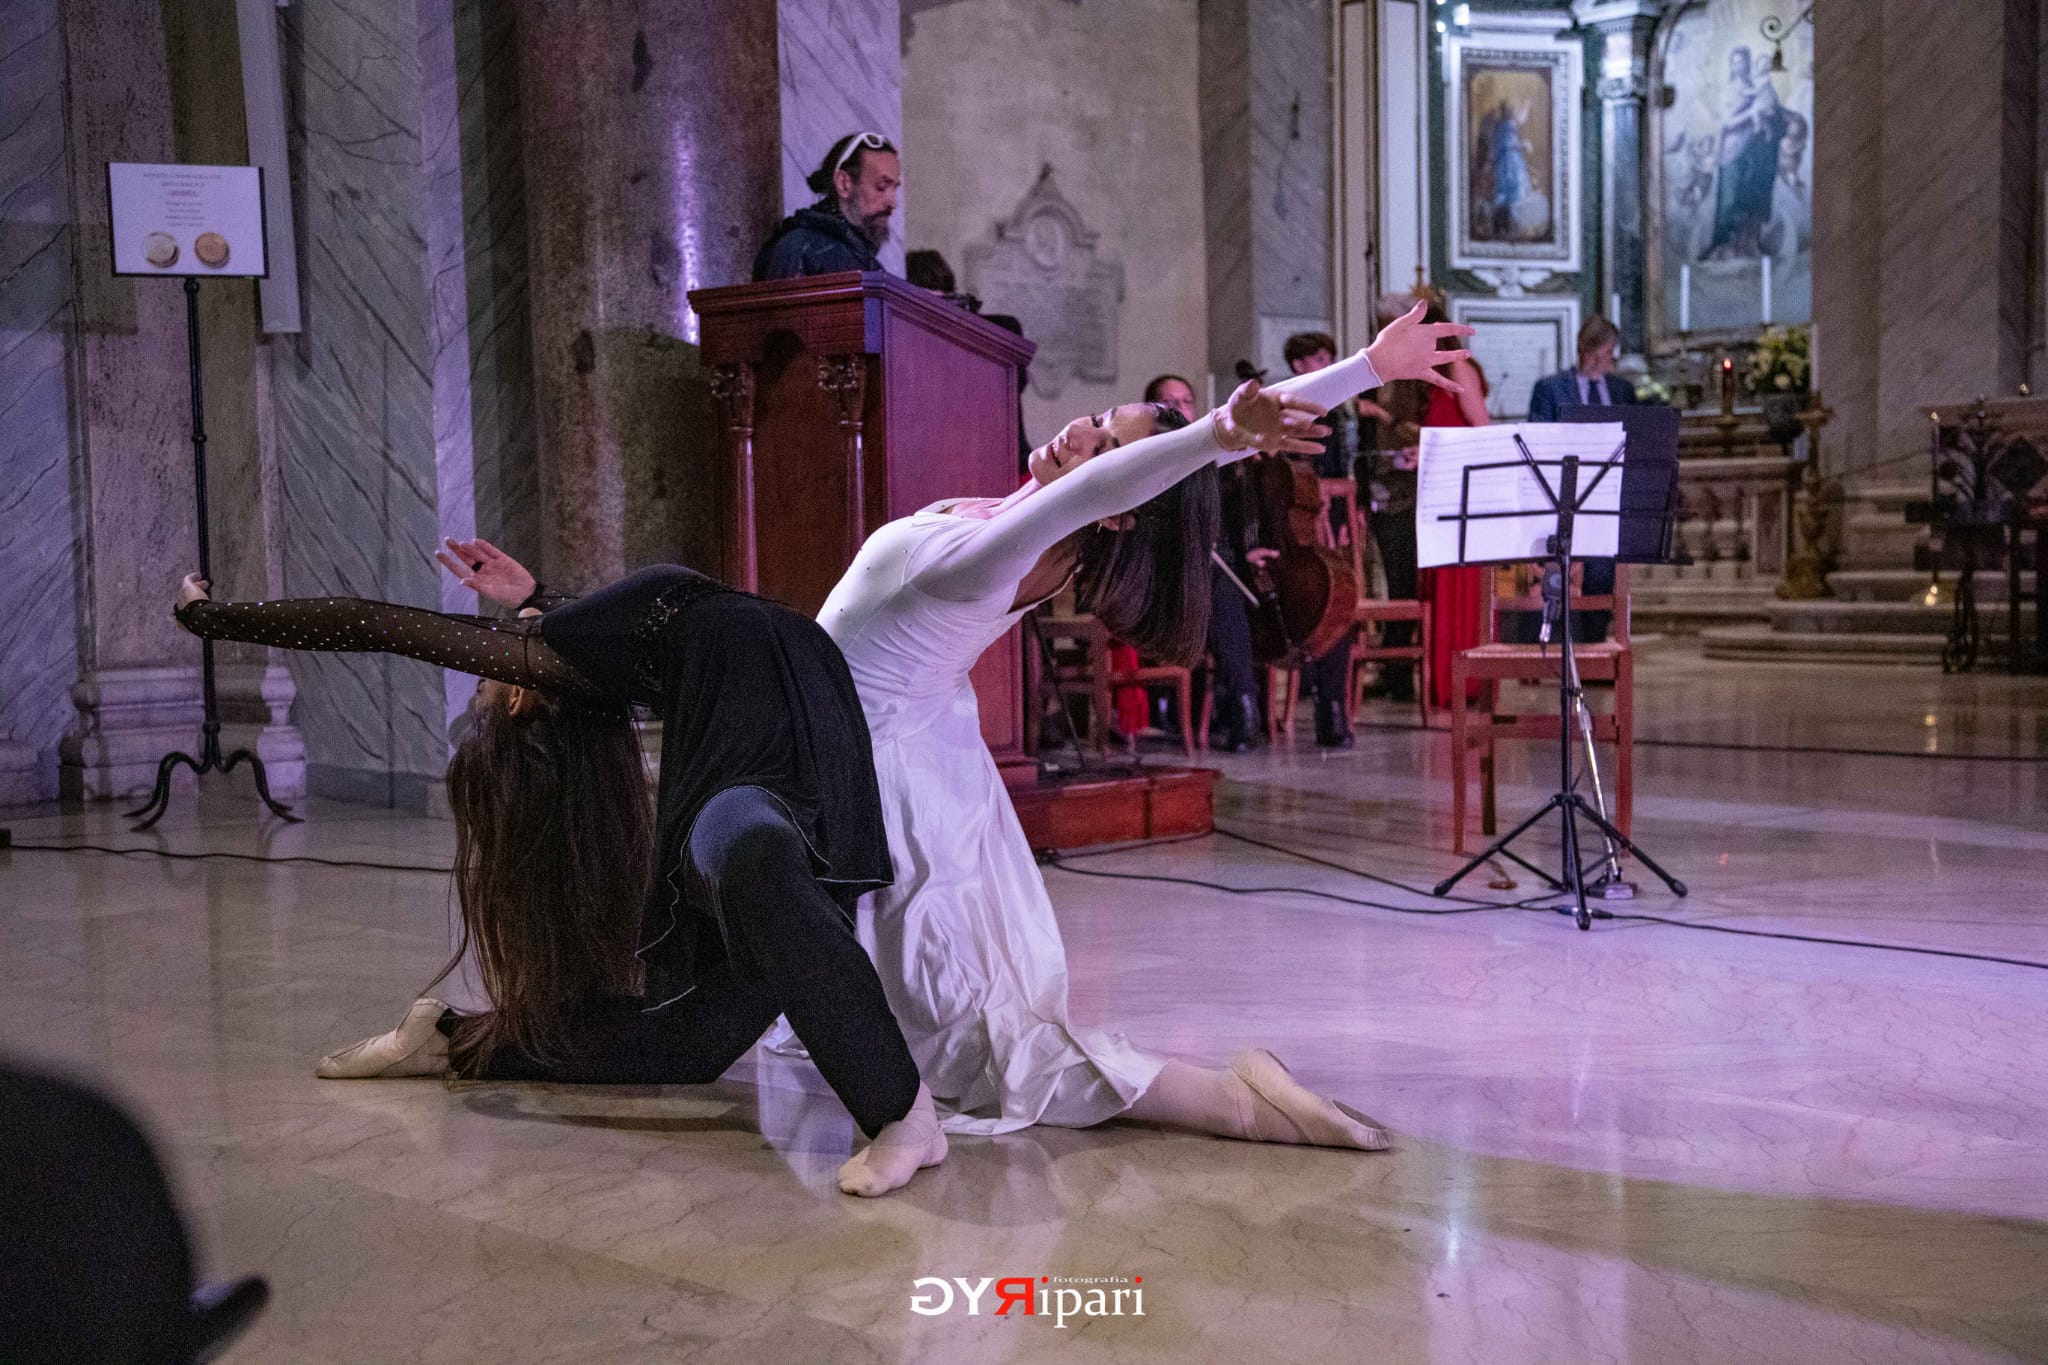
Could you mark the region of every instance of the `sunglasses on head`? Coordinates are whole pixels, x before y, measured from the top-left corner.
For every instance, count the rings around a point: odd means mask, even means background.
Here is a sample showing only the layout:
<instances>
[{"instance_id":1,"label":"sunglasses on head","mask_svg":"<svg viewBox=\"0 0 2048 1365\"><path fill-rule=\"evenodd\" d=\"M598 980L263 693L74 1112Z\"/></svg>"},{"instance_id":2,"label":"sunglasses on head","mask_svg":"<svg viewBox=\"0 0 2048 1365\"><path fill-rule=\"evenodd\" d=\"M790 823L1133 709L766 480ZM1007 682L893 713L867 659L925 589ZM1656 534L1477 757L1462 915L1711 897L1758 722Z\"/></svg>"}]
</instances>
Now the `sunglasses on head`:
<instances>
[{"instance_id":1,"label":"sunglasses on head","mask_svg":"<svg viewBox=\"0 0 2048 1365\"><path fill-rule=\"evenodd\" d=\"M890 145L887 139L878 133L862 132L850 138L833 165L832 170L835 174L846 166L847 162L858 152L864 149L878 151L888 150Z\"/></svg>"}]
</instances>

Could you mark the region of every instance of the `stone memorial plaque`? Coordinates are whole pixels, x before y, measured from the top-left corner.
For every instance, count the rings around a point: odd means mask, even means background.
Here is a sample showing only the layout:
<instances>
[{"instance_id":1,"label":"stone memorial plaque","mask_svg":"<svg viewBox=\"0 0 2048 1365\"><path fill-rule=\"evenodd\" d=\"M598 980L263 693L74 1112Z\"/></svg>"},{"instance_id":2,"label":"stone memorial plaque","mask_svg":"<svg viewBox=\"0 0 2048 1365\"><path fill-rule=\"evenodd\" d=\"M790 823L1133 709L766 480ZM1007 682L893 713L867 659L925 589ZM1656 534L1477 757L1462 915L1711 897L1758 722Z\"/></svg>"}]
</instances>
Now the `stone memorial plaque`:
<instances>
[{"instance_id":1,"label":"stone memorial plaque","mask_svg":"<svg viewBox=\"0 0 2048 1365\"><path fill-rule=\"evenodd\" d=\"M1454 298L1451 307L1452 320L1474 326L1477 331L1467 344L1489 384L1488 411L1495 419L1515 419L1526 415L1536 380L1565 368L1571 358L1579 322L1576 296L1533 296L1520 299Z\"/></svg>"},{"instance_id":2,"label":"stone memorial plaque","mask_svg":"<svg viewBox=\"0 0 2048 1365\"><path fill-rule=\"evenodd\" d=\"M1049 165L1009 219L995 224L991 240L969 244L964 253L967 290L981 298L988 312L1014 314L1038 349L1029 368L1031 387L1042 398L1056 398L1072 378L1105 384L1116 381L1118 326L1123 293L1123 267L1097 254L1098 233L1088 229L1055 186Z\"/></svg>"}]
</instances>

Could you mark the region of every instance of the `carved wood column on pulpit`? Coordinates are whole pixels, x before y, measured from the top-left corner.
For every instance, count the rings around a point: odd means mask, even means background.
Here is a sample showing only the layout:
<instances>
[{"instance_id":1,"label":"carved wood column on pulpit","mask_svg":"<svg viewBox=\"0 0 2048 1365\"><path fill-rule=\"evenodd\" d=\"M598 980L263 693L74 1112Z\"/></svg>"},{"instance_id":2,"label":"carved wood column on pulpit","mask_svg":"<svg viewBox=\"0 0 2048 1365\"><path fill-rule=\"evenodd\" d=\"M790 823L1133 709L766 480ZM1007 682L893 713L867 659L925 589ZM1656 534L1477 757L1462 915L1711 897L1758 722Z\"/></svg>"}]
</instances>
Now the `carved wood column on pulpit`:
<instances>
[{"instance_id":1,"label":"carved wood column on pulpit","mask_svg":"<svg viewBox=\"0 0 2048 1365\"><path fill-rule=\"evenodd\" d=\"M846 474L845 518L845 555L849 563L866 539L863 415L868 362L864 353L820 355L817 368L818 385L833 401L844 450Z\"/></svg>"},{"instance_id":2,"label":"carved wood column on pulpit","mask_svg":"<svg viewBox=\"0 0 2048 1365\"><path fill-rule=\"evenodd\" d=\"M758 591L753 443L755 383L753 366L743 363L717 365L712 372L711 387L718 409L725 451L719 467L722 485L719 499L725 560L720 569L726 582L748 591Z\"/></svg>"}]
</instances>

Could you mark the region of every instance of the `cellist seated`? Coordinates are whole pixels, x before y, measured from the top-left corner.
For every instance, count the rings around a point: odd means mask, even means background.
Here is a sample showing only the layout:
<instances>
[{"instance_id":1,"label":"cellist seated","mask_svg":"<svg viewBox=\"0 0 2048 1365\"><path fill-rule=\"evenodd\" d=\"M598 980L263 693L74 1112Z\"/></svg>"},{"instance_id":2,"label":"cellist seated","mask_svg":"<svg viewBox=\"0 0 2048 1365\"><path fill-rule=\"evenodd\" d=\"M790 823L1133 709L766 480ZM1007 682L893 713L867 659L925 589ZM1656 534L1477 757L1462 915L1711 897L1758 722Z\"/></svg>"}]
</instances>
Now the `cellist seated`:
<instances>
[{"instance_id":1,"label":"cellist seated","mask_svg":"<svg viewBox=\"0 0 2048 1365\"><path fill-rule=\"evenodd\" d=\"M1213 573L1208 647L1213 660L1214 717L1210 748L1239 753L1257 746L1262 729L1257 665L1291 662L1300 666L1300 682L1315 699L1316 742L1322 747L1349 747L1353 742L1346 705L1353 633L1349 626L1358 591L1347 560L1313 543L1313 521L1321 507L1319 493L1298 509L1297 484L1313 490L1317 481L1310 466L1287 456L1261 455L1221 469L1222 524ZM1336 612L1322 612L1319 601L1341 604Z\"/></svg>"}]
</instances>

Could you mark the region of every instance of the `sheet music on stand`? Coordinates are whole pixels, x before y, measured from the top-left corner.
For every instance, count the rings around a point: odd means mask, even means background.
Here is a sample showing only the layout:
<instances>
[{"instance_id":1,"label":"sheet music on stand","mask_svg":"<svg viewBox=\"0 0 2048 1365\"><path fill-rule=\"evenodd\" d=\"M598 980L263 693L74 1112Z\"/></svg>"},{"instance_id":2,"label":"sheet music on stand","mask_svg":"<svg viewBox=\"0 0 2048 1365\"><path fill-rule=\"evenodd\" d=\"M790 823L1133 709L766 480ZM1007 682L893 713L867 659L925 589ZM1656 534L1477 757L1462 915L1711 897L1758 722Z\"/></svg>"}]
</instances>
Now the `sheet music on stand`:
<instances>
[{"instance_id":1,"label":"sheet music on stand","mask_svg":"<svg viewBox=\"0 0 2048 1365\"><path fill-rule=\"evenodd\" d=\"M1624 426L1619 423L1523 423L1471 428L1426 428L1422 430L1417 499L1418 567L1522 561L1546 558L1548 541L1558 530L1556 510L1516 446L1518 435L1555 489L1564 456L1581 456L1580 512L1587 514L1574 533L1573 558L1615 557L1620 541Z\"/></svg>"}]
</instances>

